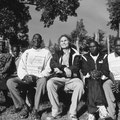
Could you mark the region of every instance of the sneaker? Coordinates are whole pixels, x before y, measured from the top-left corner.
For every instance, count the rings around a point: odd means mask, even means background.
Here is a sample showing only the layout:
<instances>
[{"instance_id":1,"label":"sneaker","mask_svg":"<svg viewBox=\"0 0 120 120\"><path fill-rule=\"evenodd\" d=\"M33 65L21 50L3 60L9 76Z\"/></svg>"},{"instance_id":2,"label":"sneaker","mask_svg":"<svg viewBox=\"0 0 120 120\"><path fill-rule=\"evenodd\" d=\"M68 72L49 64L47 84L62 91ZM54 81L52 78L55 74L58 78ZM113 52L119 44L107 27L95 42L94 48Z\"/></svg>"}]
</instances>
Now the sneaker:
<instances>
[{"instance_id":1,"label":"sneaker","mask_svg":"<svg viewBox=\"0 0 120 120\"><path fill-rule=\"evenodd\" d=\"M77 116L75 115L69 115L69 120L78 120Z\"/></svg>"},{"instance_id":2,"label":"sneaker","mask_svg":"<svg viewBox=\"0 0 120 120\"><path fill-rule=\"evenodd\" d=\"M58 119L62 116L59 114L55 116L53 116L51 115L46 118L46 120L51 120Z\"/></svg>"},{"instance_id":3,"label":"sneaker","mask_svg":"<svg viewBox=\"0 0 120 120\"><path fill-rule=\"evenodd\" d=\"M95 120L95 116L92 114L88 114L88 120Z\"/></svg>"},{"instance_id":4,"label":"sneaker","mask_svg":"<svg viewBox=\"0 0 120 120\"><path fill-rule=\"evenodd\" d=\"M29 111L28 106L25 105L21 111L20 114L20 118L23 119L27 118L29 115Z\"/></svg>"},{"instance_id":5,"label":"sneaker","mask_svg":"<svg viewBox=\"0 0 120 120\"><path fill-rule=\"evenodd\" d=\"M34 120L40 120L40 116L37 111L38 110L34 110L32 115Z\"/></svg>"},{"instance_id":6,"label":"sneaker","mask_svg":"<svg viewBox=\"0 0 120 120\"><path fill-rule=\"evenodd\" d=\"M110 115L109 114L106 108L104 107L106 106L97 106L98 108L99 113L99 117L102 119L106 118Z\"/></svg>"},{"instance_id":7,"label":"sneaker","mask_svg":"<svg viewBox=\"0 0 120 120\"><path fill-rule=\"evenodd\" d=\"M14 114L19 112L23 109L21 108L17 108L13 107L15 108L11 109L10 114Z\"/></svg>"}]
</instances>

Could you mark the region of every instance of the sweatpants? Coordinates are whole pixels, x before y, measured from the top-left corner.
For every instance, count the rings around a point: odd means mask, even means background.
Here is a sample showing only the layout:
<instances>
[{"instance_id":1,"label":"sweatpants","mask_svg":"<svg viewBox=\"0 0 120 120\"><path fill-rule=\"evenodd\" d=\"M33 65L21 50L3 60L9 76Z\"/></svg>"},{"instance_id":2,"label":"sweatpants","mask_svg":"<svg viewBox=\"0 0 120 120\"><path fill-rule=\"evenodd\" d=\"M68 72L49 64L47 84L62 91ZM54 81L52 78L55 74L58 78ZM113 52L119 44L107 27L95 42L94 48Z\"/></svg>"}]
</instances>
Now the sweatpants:
<instances>
[{"instance_id":1,"label":"sweatpants","mask_svg":"<svg viewBox=\"0 0 120 120\"><path fill-rule=\"evenodd\" d=\"M52 116L56 116L59 112L59 108L60 104L59 102L57 90L62 87L64 86L64 89L67 90L73 90L72 96L71 99L71 103L69 111L70 114L75 115L77 114L77 106L80 101L81 97L84 92L83 86L83 82L78 78L72 78L74 79L66 78L62 77L64 78L54 77L50 79L49 79L47 83L47 86L48 96L52 106Z\"/></svg>"},{"instance_id":2,"label":"sweatpants","mask_svg":"<svg viewBox=\"0 0 120 120\"><path fill-rule=\"evenodd\" d=\"M103 88L106 98L108 105L107 109L109 113L110 117L113 117L111 118L115 119L115 109L116 107L114 94L113 94L111 86L112 86L113 82L110 80L108 80L103 83Z\"/></svg>"}]
</instances>

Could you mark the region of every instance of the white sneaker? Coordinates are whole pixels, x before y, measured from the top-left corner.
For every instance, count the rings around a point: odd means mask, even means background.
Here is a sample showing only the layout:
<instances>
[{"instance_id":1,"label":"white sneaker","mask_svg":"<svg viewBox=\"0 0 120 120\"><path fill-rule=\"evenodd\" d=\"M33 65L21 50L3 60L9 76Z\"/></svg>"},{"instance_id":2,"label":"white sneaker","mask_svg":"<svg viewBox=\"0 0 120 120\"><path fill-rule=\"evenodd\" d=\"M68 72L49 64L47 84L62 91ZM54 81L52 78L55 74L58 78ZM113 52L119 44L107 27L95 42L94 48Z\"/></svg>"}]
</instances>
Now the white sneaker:
<instances>
[{"instance_id":1,"label":"white sneaker","mask_svg":"<svg viewBox=\"0 0 120 120\"><path fill-rule=\"evenodd\" d=\"M88 114L88 120L95 120L95 116L92 114Z\"/></svg>"},{"instance_id":2,"label":"white sneaker","mask_svg":"<svg viewBox=\"0 0 120 120\"><path fill-rule=\"evenodd\" d=\"M106 118L110 115L109 114L106 108L104 107L106 106L97 106L98 108L99 113L99 117L102 119Z\"/></svg>"},{"instance_id":3,"label":"white sneaker","mask_svg":"<svg viewBox=\"0 0 120 120\"><path fill-rule=\"evenodd\" d=\"M78 120L77 116L75 115L70 114L69 119L70 120Z\"/></svg>"}]
</instances>

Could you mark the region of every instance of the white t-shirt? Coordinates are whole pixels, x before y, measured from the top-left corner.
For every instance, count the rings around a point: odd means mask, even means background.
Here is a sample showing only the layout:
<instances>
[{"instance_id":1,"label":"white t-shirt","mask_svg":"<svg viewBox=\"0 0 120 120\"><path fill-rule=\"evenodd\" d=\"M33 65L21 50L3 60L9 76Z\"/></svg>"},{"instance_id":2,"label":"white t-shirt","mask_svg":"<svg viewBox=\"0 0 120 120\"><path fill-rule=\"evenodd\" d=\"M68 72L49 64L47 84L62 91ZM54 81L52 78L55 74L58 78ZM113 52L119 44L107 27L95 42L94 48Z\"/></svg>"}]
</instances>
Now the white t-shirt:
<instances>
[{"instance_id":1,"label":"white t-shirt","mask_svg":"<svg viewBox=\"0 0 120 120\"><path fill-rule=\"evenodd\" d=\"M112 53L108 55L108 60L109 68L113 75L115 80L120 80L120 56L116 56L115 53Z\"/></svg>"}]
</instances>

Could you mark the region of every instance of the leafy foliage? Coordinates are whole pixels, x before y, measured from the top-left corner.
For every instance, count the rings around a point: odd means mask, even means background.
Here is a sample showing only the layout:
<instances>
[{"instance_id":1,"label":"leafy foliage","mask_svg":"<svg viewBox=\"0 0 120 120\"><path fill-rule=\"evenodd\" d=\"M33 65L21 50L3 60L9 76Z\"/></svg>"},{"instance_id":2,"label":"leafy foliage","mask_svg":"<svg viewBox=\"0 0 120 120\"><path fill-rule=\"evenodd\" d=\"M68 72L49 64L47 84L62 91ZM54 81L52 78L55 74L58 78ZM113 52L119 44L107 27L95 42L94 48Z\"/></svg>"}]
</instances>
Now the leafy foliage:
<instances>
[{"instance_id":1,"label":"leafy foliage","mask_svg":"<svg viewBox=\"0 0 120 120\"><path fill-rule=\"evenodd\" d=\"M120 14L120 0L108 0L107 4L108 6L107 10L109 11L109 16L110 20L108 24L109 26L110 24L110 28L114 30L119 30Z\"/></svg>"},{"instance_id":2,"label":"leafy foliage","mask_svg":"<svg viewBox=\"0 0 120 120\"><path fill-rule=\"evenodd\" d=\"M36 5L36 9L37 11L41 11L42 13L40 20L40 21L44 22L44 27L51 27L49 26L53 24L55 19L58 17L60 21L64 22L67 21L69 15L70 16L77 16L76 10L79 6L80 5L79 0L28 0L26 1L30 4L32 4ZM19 1L23 1L25 0L21 0Z\"/></svg>"},{"instance_id":3,"label":"leafy foliage","mask_svg":"<svg viewBox=\"0 0 120 120\"><path fill-rule=\"evenodd\" d=\"M0 35L4 37L4 39L8 38L9 39L15 42L12 43L17 42L17 38L18 40L19 38L18 34L21 33L23 35L24 35L28 32L28 28L27 23L31 18L30 14L29 13L29 7L25 6L24 4L20 3L16 0L0 0ZM15 41L13 40L16 39L16 40Z\"/></svg>"},{"instance_id":4,"label":"leafy foliage","mask_svg":"<svg viewBox=\"0 0 120 120\"><path fill-rule=\"evenodd\" d=\"M102 42L105 36L105 32L103 30L99 29L98 29L99 41L100 42L101 40Z\"/></svg>"},{"instance_id":5,"label":"leafy foliage","mask_svg":"<svg viewBox=\"0 0 120 120\"><path fill-rule=\"evenodd\" d=\"M85 28L83 21L83 19L80 19L80 21L77 21L76 25L76 29L71 32L72 42L75 43L77 39L79 39L79 43L80 42L87 37L86 34L87 34L87 30Z\"/></svg>"}]
</instances>

